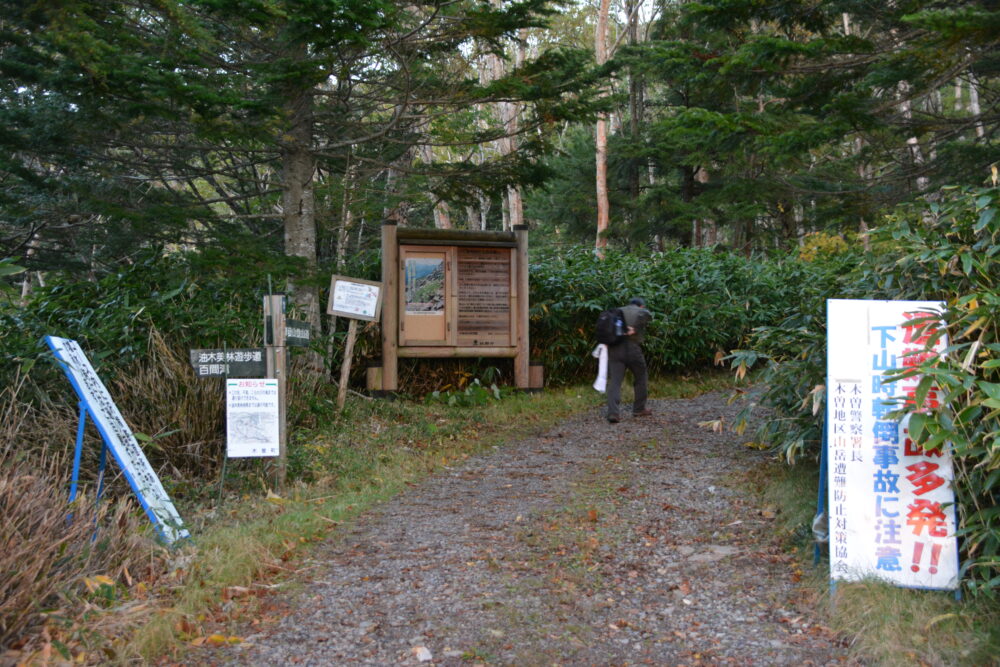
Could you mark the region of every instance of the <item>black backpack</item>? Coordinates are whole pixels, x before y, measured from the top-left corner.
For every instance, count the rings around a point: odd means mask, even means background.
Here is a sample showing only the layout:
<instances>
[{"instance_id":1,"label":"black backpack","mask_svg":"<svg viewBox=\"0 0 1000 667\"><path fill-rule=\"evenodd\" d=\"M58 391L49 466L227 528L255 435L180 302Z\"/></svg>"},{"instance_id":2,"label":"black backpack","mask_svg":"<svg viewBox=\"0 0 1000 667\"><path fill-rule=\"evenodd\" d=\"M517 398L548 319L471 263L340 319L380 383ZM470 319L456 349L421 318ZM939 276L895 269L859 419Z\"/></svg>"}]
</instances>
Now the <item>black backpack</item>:
<instances>
[{"instance_id":1,"label":"black backpack","mask_svg":"<svg viewBox=\"0 0 1000 667\"><path fill-rule=\"evenodd\" d=\"M597 342L608 345L613 345L625 339L625 328L624 314L620 308L613 308L600 313L596 322L595 331Z\"/></svg>"}]
</instances>

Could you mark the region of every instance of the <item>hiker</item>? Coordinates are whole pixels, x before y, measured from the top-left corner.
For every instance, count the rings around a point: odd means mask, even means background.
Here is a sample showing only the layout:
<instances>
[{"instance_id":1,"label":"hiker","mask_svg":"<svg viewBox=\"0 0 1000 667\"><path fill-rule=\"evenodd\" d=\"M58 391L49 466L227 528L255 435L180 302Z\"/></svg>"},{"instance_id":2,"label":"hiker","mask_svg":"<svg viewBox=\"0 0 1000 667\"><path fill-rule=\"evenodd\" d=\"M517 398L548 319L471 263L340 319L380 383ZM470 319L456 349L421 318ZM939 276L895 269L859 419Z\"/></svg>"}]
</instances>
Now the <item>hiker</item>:
<instances>
[{"instance_id":1,"label":"hiker","mask_svg":"<svg viewBox=\"0 0 1000 667\"><path fill-rule=\"evenodd\" d=\"M632 371L634 389L633 416L650 416L653 412L646 408L647 392L647 373L646 364L641 346L643 342L645 329L652 316L646 308L644 299L637 297L630 299L629 304L621 308L626 327L624 341L608 346L607 415L608 422L614 424L620 422L619 405L622 384L626 368Z\"/></svg>"}]
</instances>

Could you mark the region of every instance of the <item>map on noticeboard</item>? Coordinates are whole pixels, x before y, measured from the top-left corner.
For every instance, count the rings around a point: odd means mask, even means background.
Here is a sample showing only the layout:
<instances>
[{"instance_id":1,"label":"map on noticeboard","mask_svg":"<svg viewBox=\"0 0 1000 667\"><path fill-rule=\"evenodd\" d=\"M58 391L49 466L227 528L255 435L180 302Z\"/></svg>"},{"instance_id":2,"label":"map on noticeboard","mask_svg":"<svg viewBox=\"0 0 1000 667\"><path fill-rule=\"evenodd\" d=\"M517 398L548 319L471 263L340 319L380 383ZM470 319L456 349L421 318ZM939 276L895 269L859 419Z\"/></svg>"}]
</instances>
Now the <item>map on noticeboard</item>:
<instances>
[{"instance_id":1,"label":"map on noticeboard","mask_svg":"<svg viewBox=\"0 0 1000 667\"><path fill-rule=\"evenodd\" d=\"M279 455L280 441L278 379L229 379L226 384L227 446L227 456L231 458L250 457L266 457Z\"/></svg>"},{"instance_id":2,"label":"map on noticeboard","mask_svg":"<svg viewBox=\"0 0 1000 667\"><path fill-rule=\"evenodd\" d=\"M133 433L85 354L76 341L47 335L46 341L96 426L108 448L119 465L151 522L166 542L171 543L189 536L178 513L156 474L151 467Z\"/></svg>"},{"instance_id":3,"label":"map on noticeboard","mask_svg":"<svg viewBox=\"0 0 1000 667\"><path fill-rule=\"evenodd\" d=\"M886 376L887 371L912 367L943 353L948 341L938 327L924 323L941 312L943 303L924 301L828 300L827 458L831 579L851 582L873 576L906 588L957 589L959 571L951 456L947 443L941 449L923 450L909 436L908 420L889 416L905 402L914 403L919 375L890 382ZM934 386L927 393L922 408L938 407L942 395Z\"/></svg>"},{"instance_id":4,"label":"map on noticeboard","mask_svg":"<svg viewBox=\"0 0 1000 667\"><path fill-rule=\"evenodd\" d=\"M382 296L382 287L380 282L370 281L336 275L332 277L327 310L328 314L347 318L374 321L378 319L380 315Z\"/></svg>"}]
</instances>

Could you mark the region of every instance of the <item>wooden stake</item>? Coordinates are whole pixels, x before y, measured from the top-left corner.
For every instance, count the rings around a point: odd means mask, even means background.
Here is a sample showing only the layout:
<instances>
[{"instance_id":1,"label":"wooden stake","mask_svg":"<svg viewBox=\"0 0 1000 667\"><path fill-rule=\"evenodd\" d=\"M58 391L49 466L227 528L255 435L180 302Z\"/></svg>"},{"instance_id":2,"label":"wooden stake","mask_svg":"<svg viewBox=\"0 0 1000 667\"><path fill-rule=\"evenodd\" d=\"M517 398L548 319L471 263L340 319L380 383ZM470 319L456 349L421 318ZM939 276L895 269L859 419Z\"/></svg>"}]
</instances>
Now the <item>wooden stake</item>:
<instances>
[{"instance_id":1,"label":"wooden stake","mask_svg":"<svg viewBox=\"0 0 1000 667\"><path fill-rule=\"evenodd\" d=\"M287 368L284 296L269 294L264 299L265 337L266 338L268 320L270 317L271 329L271 340L265 340L267 367L267 377L278 379L279 427L279 454L275 463L276 489L279 494L285 491L287 468L287 442L286 425L287 403Z\"/></svg>"},{"instance_id":2,"label":"wooden stake","mask_svg":"<svg viewBox=\"0 0 1000 667\"><path fill-rule=\"evenodd\" d=\"M398 348L400 305L400 287L398 283L399 266L399 248L397 238L397 223L388 221L382 224L382 283L383 287L382 326L382 339L383 391L392 392L398 390Z\"/></svg>"},{"instance_id":3,"label":"wooden stake","mask_svg":"<svg viewBox=\"0 0 1000 667\"><path fill-rule=\"evenodd\" d=\"M353 318L349 320L349 325L342 364L338 392L337 404L338 410L342 410L344 406L345 402L350 372L352 363L353 351L357 334L357 320Z\"/></svg>"}]
</instances>

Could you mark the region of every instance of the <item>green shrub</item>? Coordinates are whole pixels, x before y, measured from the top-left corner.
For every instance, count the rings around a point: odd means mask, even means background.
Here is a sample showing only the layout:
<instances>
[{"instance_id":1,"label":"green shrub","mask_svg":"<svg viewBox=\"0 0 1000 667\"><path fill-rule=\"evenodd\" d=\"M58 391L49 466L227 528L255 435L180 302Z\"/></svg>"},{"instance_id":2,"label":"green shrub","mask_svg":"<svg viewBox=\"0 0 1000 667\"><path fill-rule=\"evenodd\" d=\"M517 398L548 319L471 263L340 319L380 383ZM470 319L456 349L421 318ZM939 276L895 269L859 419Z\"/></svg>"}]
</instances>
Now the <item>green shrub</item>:
<instances>
[{"instance_id":1,"label":"green shrub","mask_svg":"<svg viewBox=\"0 0 1000 667\"><path fill-rule=\"evenodd\" d=\"M649 326L644 347L647 363L652 373L696 368L710 364L723 352L737 346L754 327L775 324L822 291L829 272L826 265L816 265L789 258L746 257L705 249L679 249L648 255L608 252L604 260L596 258L592 250L583 247L536 255L530 269L532 359L545 363L547 379L557 384L583 379L593 373L594 323L602 309L623 305L633 296L643 296L654 317Z\"/></svg>"},{"instance_id":2,"label":"green shrub","mask_svg":"<svg viewBox=\"0 0 1000 667\"><path fill-rule=\"evenodd\" d=\"M962 538L966 584L971 590L992 593L1000 587L1000 421L1000 293L996 284L1000 269L1000 189L951 189L943 192L941 200L922 209L905 207L894 215L886 226L875 231L873 241L899 249L893 262L888 255L872 269L881 287L894 286L902 298L917 296L945 301L944 320L949 342L943 359L930 360L897 376L924 375L917 389L915 404L920 406L933 384L945 395L939 406L911 415L910 435L925 448L938 448L950 442L955 467L959 533Z\"/></svg>"},{"instance_id":3,"label":"green shrub","mask_svg":"<svg viewBox=\"0 0 1000 667\"><path fill-rule=\"evenodd\" d=\"M758 378L766 388L761 402L775 411L756 435L793 461L804 455L818 455L824 410L825 344L825 298L910 299L945 301L943 319L949 342L944 359L931 360L903 374L923 374L915 404L920 405L933 384L941 388L945 399L925 414L911 415L910 430L917 442L930 449L951 443L956 474L956 492L966 587L992 594L1000 585L1000 455L1000 294L995 283L1000 274L1000 188L984 189L946 189L930 201L902 206L871 232L871 250L861 259L851 253L826 257L829 278L802 302L800 310L777 326L756 328L744 349L734 351L729 357L738 375L744 375L762 361L767 361Z\"/></svg>"}]
</instances>

